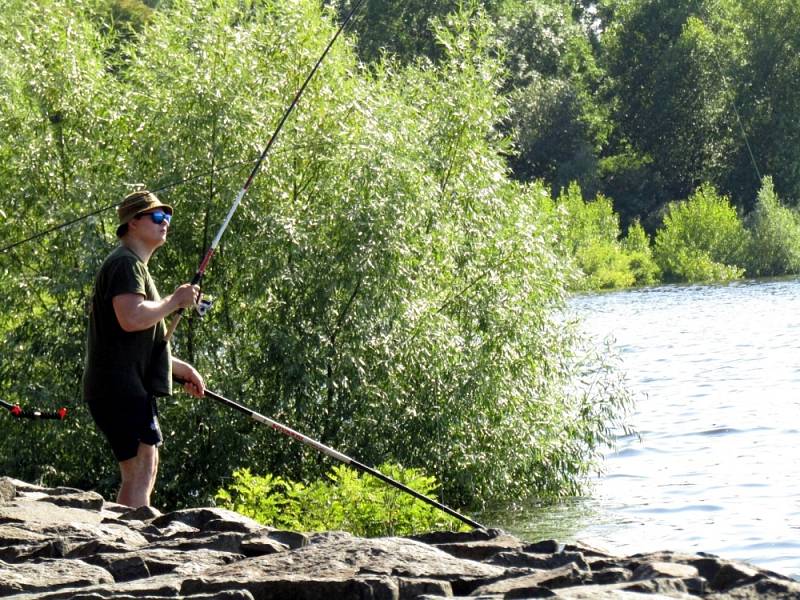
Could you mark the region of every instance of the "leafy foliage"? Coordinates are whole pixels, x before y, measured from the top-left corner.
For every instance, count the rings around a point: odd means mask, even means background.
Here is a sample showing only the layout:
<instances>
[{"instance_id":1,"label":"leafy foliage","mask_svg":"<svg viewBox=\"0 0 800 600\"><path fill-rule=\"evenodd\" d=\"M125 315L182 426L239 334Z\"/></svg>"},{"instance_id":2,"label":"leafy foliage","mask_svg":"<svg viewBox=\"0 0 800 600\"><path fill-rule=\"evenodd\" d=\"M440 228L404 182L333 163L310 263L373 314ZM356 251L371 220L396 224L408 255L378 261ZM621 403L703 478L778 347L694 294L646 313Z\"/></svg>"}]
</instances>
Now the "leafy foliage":
<instances>
[{"instance_id":1,"label":"leafy foliage","mask_svg":"<svg viewBox=\"0 0 800 600\"><path fill-rule=\"evenodd\" d=\"M434 34L442 54L438 64L380 61L367 70L358 65L353 39L336 44L288 122L227 232L204 281L216 307L202 322L187 318L174 340L175 354L194 363L214 388L370 464L395 463L435 474L453 505L476 506L532 493L543 498L579 493L630 401L618 376L561 319L568 265L560 251L554 218L537 210L547 192L539 182L521 186L508 178L503 156L511 149L497 127L509 110L501 93L504 71L491 21L480 12L463 11L435 21ZM116 202L136 181L145 183L176 208L168 243L149 264L164 293L189 278L263 144L334 30L333 16L311 0L175 0L117 32L107 3L3 0L5 18L0 28L1 126L13 134L0 140L0 182L9 193L3 205L0 238L9 240ZM51 407L79 397L86 305L96 267L115 242L113 218L103 215L0 256L0 278L5 296L0 323L0 392L7 399ZM166 437L156 502L169 508L206 501L234 469L256 464L283 480L312 480L327 469L323 458L199 401L163 400L159 408ZM0 441L0 469L25 479L114 491L117 469L80 401L71 401L72 418L35 436L16 423Z\"/></svg>"},{"instance_id":2,"label":"leafy foliage","mask_svg":"<svg viewBox=\"0 0 800 600\"><path fill-rule=\"evenodd\" d=\"M624 249L630 260L629 267L633 274L636 285L651 285L661 280L661 272L653 257L650 239L643 227L637 220L629 226L627 234L622 243Z\"/></svg>"},{"instance_id":3,"label":"leafy foliage","mask_svg":"<svg viewBox=\"0 0 800 600\"><path fill-rule=\"evenodd\" d=\"M307 485L271 475L255 476L246 468L232 472L233 481L216 493L215 500L218 506L236 511L269 526L296 531L348 531L358 536L369 537L408 535L435 530L461 530L467 528L464 524L436 508L369 475L364 475L345 465L334 466L324 477ZM414 469L404 469L396 465L384 464L378 471L430 498L438 486L434 477L427 476Z\"/></svg>"},{"instance_id":4,"label":"leafy foliage","mask_svg":"<svg viewBox=\"0 0 800 600\"><path fill-rule=\"evenodd\" d=\"M721 196L709 185L703 185L687 201L671 203L664 218L664 227L657 232L654 245L654 258L668 280L677 281L716 281L740 278L744 273L743 265L749 240L748 234L740 218L727 197Z\"/></svg>"},{"instance_id":5,"label":"leafy foliage","mask_svg":"<svg viewBox=\"0 0 800 600\"><path fill-rule=\"evenodd\" d=\"M771 177L765 177L754 209L747 219L748 228L751 233L751 245L748 253L747 272L755 276L766 276L800 273L800 216L797 212L783 205L775 192Z\"/></svg>"},{"instance_id":6,"label":"leafy foliage","mask_svg":"<svg viewBox=\"0 0 800 600\"><path fill-rule=\"evenodd\" d=\"M610 199L600 196L591 201L584 201L580 188L574 183L558 197L557 206L563 217L561 221L561 237L568 256L573 256L581 275L571 286L577 289L595 289L629 287L633 285L651 284L655 282L658 269L651 256L648 237L640 225L635 224L630 228L629 237L620 242L621 234L618 215L614 212Z\"/></svg>"}]
</instances>

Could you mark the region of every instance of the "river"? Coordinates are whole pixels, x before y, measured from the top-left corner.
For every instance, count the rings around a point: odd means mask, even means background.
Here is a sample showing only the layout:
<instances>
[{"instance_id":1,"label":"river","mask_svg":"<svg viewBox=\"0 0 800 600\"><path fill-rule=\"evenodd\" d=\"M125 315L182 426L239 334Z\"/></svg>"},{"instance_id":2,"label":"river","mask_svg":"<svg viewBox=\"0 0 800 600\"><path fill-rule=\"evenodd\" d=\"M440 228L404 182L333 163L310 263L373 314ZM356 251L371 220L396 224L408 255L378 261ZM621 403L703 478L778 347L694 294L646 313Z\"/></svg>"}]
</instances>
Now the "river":
<instances>
[{"instance_id":1,"label":"river","mask_svg":"<svg viewBox=\"0 0 800 600\"><path fill-rule=\"evenodd\" d=\"M579 540L622 554L660 550L706 552L747 562L800 579L800 361L800 279L739 282L725 285L665 286L579 296L571 299L570 306L580 317L587 332L598 339L613 337L637 403L629 420L641 436L620 437L616 448L607 453L604 472L595 480L591 495L556 507L535 508L506 528L528 539L550 537L565 541Z\"/></svg>"}]
</instances>

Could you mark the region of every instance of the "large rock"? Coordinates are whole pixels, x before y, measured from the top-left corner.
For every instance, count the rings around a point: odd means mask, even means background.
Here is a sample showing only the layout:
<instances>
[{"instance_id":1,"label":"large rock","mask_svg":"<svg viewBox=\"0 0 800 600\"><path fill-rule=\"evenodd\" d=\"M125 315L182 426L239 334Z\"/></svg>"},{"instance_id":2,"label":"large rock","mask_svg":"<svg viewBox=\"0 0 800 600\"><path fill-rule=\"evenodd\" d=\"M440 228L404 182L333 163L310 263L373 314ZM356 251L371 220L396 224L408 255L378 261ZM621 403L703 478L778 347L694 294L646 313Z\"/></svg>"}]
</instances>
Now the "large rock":
<instances>
[{"instance_id":1,"label":"large rock","mask_svg":"<svg viewBox=\"0 0 800 600\"><path fill-rule=\"evenodd\" d=\"M102 583L113 583L114 581L110 574L104 569L74 560L50 560L27 563L23 566L0 562L0 596L8 596L21 592L43 591L66 587L87 586Z\"/></svg>"},{"instance_id":2,"label":"large rock","mask_svg":"<svg viewBox=\"0 0 800 600\"><path fill-rule=\"evenodd\" d=\"M800 583L757 567L708 555L661 552L619 557L584 544L562 544L552 539L531 543L494 529L465 532L433 532L408 538L361 539L344 532L305 533L275 530L233 512L216 508L198 508L165 513L149 507L134 510L102 499L98 494L70 488L47 488L8 478L0 478L0 597L22 600L159 600L182 598L189 600L403 600L547 598L615 600L647 600L705 598L709 600L800 599Z\"/></svg>"}]
</instances>

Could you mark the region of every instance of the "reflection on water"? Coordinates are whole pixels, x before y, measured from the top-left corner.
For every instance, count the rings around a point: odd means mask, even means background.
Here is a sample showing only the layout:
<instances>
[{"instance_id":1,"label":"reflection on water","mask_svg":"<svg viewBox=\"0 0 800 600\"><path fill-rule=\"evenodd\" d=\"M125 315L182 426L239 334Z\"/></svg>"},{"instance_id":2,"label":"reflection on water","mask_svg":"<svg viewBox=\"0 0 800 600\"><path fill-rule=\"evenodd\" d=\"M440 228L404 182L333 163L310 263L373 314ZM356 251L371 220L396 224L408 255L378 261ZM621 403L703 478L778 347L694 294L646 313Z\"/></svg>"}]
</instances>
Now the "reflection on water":
<instances>
[{"instance_id":1,"label":"reflection on water","mask_svg":"<svg viewBox=\"0 0 800 600\"><path fill-rule=\"evenodd\" d=\"M505 527L527 538L553 537L562 541L578 539L624 554L660 550L706 552L739 559L800 579L800 464L796 447L800 425L800 280L783 280L739 283L716 286L669 286L577 297L571 302L591 336L614 339L638 403L631 420L642 439L632 436L619 438L617 450L607 456L605 473L597 480L592 499L578 500L554 509L536 509Z\"/></svg>"}]
</instances>

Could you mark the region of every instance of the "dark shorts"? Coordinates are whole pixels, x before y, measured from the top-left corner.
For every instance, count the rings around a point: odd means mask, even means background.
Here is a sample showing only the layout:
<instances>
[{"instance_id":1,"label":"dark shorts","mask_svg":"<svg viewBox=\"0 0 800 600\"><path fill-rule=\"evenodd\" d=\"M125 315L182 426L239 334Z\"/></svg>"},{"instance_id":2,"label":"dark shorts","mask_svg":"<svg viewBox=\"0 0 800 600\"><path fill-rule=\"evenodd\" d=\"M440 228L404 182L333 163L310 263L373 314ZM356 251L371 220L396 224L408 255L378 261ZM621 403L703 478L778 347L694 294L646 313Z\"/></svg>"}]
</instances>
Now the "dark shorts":
<instances>
[{"instance_id":1,"label":"dark shorts","mask_svg":"<svg viewBox=\"0 0 800 600\"><path fill-rule=\"evenodd\" d=\"M122 400L92 400L88 402L90 411L95 423L108 440L115 458L120 462L133 458L137 455L139 443L155 446L161 445L163 439L158 420L158 413L155 397L130 398Z\"/></svg>"}]
</instances>

